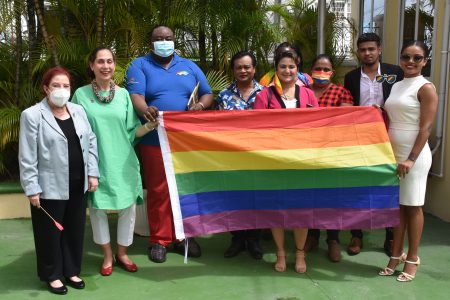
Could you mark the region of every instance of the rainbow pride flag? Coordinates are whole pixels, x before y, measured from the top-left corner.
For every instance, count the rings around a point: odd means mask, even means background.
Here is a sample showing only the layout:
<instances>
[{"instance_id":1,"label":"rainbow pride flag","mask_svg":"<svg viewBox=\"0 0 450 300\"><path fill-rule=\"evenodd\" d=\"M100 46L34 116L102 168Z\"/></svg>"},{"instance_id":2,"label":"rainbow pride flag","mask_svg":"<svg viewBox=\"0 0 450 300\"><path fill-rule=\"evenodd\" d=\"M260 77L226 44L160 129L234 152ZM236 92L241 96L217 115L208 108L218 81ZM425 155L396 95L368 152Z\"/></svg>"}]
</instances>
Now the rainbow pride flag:
<instances>
[{"instance_id":1,"label":"rainbow pride flag","mask_svg":"<svg viewBox=\"0 0 450 300\"><path fill-rule=\"evenodd\" d=\"M339 107L283 110L176 112L162 112L158 130L170 195L175 225L176 237L180 239L204 234L247 229L282 227L286 228L361 229L381 228L398 225L399 180L396 174L396 163L382 117L374 107Z\"/></svg>"}]
</instances>

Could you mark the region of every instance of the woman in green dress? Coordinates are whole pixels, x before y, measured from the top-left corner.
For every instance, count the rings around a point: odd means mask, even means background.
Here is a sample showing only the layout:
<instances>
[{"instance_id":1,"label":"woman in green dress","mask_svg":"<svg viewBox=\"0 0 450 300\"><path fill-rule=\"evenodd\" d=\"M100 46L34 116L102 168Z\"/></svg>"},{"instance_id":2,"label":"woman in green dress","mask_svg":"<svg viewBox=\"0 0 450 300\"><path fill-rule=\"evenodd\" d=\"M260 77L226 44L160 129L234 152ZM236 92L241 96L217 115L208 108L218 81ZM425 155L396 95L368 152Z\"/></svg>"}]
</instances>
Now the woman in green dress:
<instances>
[{"instance_id":1,"label":"woman in green dress","mask_svg":"<svg viewBox=\"0 0 450 300\"><path fill-rule=\"evenodd\" d=\"M135 205L142 203L143 197L139 163L133 147L135 139L144 135L155 128L159 124L150 122L142 126L135 112L128 93L126 89L118 87L112 79L114 74L116 61L113 53L109 48L99 47L92 52L89 58L89 75L94 79L91 83L76 90L71 102L82 105L85 110L93 131L97 137L100 175L98 190L89 195L89 209L94 241L101 246L104 257L100 272L104 276L112 275L114 258L111 246L107 214L108 209L118 211L117 238L117 252L115 259L117 264L129 272L137 272L137 266L127 257L127 247L132 244L135 219Z\"/></svg>"}]
</instances>

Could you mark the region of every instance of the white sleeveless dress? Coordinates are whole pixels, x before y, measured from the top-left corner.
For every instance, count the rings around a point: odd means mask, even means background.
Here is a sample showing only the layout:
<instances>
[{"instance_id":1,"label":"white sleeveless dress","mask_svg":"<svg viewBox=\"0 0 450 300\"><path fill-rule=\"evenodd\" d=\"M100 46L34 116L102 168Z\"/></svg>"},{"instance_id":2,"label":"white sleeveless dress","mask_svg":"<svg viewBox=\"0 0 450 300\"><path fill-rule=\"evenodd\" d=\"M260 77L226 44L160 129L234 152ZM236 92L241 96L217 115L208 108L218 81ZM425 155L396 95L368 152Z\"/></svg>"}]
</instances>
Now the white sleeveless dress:
<instances>
[{"instance_id":1,"label":"white sleeveless dress","mask_svg":"<svg viewBox=\"0 0 450 300\"><path fill-rule=\"evenodd\" d=\"M393 85L391 92L384 106L389 116L389 135L395 157L397 162L405 161L409 155L419 132L420 112L420 103L417 96L419 90L424 84L431 83L422 76L410 78L405 78L401 81ZM400 204L408 206L421 206L424 204L427 180L428 173L430 169L432 161L432 157L429 145L426 143L415 163L409 172L404 178L400 180Z\"/></svg>"}]
</instances>

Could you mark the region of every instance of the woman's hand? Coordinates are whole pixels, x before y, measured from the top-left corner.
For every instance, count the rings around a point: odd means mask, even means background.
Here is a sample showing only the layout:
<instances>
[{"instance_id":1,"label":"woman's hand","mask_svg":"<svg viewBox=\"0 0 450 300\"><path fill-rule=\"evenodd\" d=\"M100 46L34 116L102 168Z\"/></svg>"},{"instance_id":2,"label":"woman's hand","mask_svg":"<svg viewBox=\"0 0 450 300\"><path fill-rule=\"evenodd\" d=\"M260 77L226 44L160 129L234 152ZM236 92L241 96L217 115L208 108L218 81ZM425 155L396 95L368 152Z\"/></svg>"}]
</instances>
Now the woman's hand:
<instances>
[{"instance_id":1,"label":"woman's hand","mask_svg":"<svg viewBox=\"0 0 450 300\"><path fill-rule=\"evenodd\" d=\"M400 178L405 178L405 177L413 166L414 165L414 161L408 159L408 160L398 163L397 169L397 173Z\"/></svg>"},{"instance_id":2,"label":"woman's hand","mask_svg":"<svg viewBox=\"0 0 450 300\"><path fill-rule=\"evenodd\" d=\"M158 118L159 114L158 108L154 106L148 106L147 109L144 114L144 118L148 121L152 122L156 122Z\"/></svg>"},{"instance_id":3,"label":"woman's hand","mask_svg":"<svg viewBox=\"0 0 450 300\"><path fill-rule=\"evenodd\" d=\"M383 107L377 104L374 104L371 106L377 108L380 113L383 113L384 109Z\"/></svg>"},{"instance_id":4,"label":"woman's hand","mask_svg":"<svg viewBox=\"0 0 450 300\"><path fill-rule=\"evenodd\" d=\"M40 208L40 194L35 194L37 195L28 196L29 200L31 205L37 208Z\"/></svg>"},{"instance_id":5,"label":"woman's hand","mask_svg":"<svg viewBox=\"0 0 450 300\"><path fill-rule=\"evenodd\" d=\"M88 176L88 191L91 192L95 192L97 190L98 184L98 178L96 177Z\"/></svg>"},{"instance_id":6,"label":"woman's hand","mask_svg":"<svg viewBox=\"0 0 450 300\"><path fill-rule=\"evenodd\" d=\"M157 120L153 121L149 121L146 123L144 125L147 130L150 131L154 130L159 124L159 121Z\"/></svg>"},{"instance_id":7,"label":"woman's hand","mask_svg":"<svg viewBox=\"0 0 450 300\"><path fill-rule=\"evenodd\" d=\"M138 127L135 132L135 137L138 138L139 138L145 135L153 130L159 125L159 121L157 119L154 121L149 121L146 123Z\"/></svg>"}]
</instances>

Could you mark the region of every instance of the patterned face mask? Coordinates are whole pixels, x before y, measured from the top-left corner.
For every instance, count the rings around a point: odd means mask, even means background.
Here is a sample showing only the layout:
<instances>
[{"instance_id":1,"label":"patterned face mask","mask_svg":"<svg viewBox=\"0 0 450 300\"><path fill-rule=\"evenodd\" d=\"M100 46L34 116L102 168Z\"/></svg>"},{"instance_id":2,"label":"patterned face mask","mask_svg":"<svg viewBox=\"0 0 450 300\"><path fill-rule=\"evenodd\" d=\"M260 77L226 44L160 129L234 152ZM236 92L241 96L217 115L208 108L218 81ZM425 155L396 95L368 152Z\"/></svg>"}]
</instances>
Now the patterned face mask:
<instances>
[{"instance_id":1,"label":"patterned face mask","mask_svg":"<svg viewBox=\"0 0 450 300\"><path fill-rule=\"evenodd\" d=\"M313 80L315 85L320 86L325 86L328 84L329 84L332 74L333 76L333 71L327 71L329 72L321 71L312 71L311 76Z\"/></svg>"}]
</instances>

